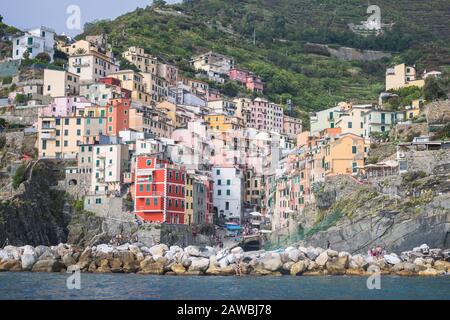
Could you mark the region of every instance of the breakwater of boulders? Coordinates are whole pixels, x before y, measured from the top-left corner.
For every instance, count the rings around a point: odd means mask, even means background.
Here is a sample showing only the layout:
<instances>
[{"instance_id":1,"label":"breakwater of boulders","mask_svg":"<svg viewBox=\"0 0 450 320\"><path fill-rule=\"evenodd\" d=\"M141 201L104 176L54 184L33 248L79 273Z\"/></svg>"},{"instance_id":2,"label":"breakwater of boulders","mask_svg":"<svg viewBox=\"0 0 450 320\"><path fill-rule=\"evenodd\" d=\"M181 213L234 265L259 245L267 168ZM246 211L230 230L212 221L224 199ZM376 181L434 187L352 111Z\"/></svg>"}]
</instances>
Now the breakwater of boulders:
<instances>
[{"instance_id":1,"label":"breakwater of boulders","mask_svg":"<svg viewBox=\"0 0 450 320\"><path fill-rule=\"evenodd\" d=\"M203 275L230 276L239 275L262 276L276 276L287 275L298 276L349 275L362 276L376 273L406 276L438 276L450 273L450 249L430 249L426 244L400 254L392 253L377 257L368 256L360 254L352 255L346 252L338 252L331 249L296 247L289 247L282 250L245 252L240 247L220 249L209 247L190 246L185 248L160 244L150 247L137 243L114 246L104 244L92 247L80 248L65 244L54 246L24 246L20 247L8 246L0 250L0 271L18 272L22 271L41 272L65 272L69 270L78 270L91 273L133 273L153 275Z\"/></svg>"}]
</instances>

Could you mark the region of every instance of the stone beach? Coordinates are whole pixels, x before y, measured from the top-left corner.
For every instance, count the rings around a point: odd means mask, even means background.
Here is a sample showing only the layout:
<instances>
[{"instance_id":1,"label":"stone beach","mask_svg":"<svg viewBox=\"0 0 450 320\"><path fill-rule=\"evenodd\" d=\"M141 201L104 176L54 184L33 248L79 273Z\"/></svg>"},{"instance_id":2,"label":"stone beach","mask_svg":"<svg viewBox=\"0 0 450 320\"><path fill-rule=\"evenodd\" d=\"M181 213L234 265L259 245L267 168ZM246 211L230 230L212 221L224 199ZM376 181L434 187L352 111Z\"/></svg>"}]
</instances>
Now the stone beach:
<instances>
[{"instance_id":1,"label":"stone beach","mask_svg":"<svg viewBox=\"0 0 450 320\"><path fill-rule=\"evenodd\" d=\"M404 276L431 276L448 275L450 271L450 249L431 249L425 244L399 254L389 253L378 259L360 254L352 255L347 252L339 252L334 250L310 247L290 247L274 251L262 251L244 252L240 247L220 249L209 247L190 246L183 248L176 246L169 247L163 244L147 247L139 243L116 246L103 244L93 247L81 248L65 244L54 246L24 246L20 247L8 246L0 250L0 272L18 272L22 271L41 272L64 272L78 269L82 272L97 273L136 273L146 275L189 275L234 276L240 271L240 275L261 276L280 276L284 275L301 276L349 275L364 276L376 273Z\"/></svg>"}]
</instances>

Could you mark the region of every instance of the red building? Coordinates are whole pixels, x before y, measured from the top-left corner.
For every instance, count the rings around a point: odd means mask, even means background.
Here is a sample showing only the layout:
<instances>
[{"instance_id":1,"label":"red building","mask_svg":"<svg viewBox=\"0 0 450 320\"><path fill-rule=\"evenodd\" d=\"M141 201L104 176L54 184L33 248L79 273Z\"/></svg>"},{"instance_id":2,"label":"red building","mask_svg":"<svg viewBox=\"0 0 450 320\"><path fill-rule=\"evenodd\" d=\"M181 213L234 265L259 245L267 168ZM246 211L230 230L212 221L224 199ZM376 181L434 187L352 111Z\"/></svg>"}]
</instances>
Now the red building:
<instances>
[{"instance_id":1,"label":"red building","mask_svg":"<svg viewBox=\"0 0 450 320\"><path fill-rule=\"evenodd\" d=\"M129 129L129 113L130 109L131 101L130 99L111 99L107 106L107 135L112 136L118 136L120 131L124 131Z\"/></svg>"},{"instance_id":2,"label":"red building","mask_svg":"<svg viewBox=\"0 0 450 320\"><path fill-rule=\"evenodd\" d=\"M138 156L136 160L135 181L135 203L134 210L136 214L146 221L174 224L184 224L185 204L185 188L186 174L185 169L178 166L170 164L166 161L157 159L155 156Z\"/></svg>"}]
</instances>

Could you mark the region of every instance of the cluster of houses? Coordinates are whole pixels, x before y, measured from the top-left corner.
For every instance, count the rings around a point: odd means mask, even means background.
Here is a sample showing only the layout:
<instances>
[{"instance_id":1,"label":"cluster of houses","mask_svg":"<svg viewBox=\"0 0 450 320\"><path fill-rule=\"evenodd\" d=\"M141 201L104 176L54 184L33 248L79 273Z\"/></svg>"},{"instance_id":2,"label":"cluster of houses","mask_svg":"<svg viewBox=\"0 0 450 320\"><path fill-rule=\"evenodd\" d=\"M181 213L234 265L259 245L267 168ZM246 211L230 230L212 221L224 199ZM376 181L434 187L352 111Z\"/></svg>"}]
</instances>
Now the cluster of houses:
<instances>
[{"instance_id":1,"label":"cluster of houses","mask_svg":"<svg viewBox=\"0 0 450 320\"><path fill-rule=\"evenodd\" d=\"M330 175L356 175L367 163L370 139L373 134L387 132L399 122L409 118L409 113L383 110L382 106L341 103L332 108L310 114L310 131L303 131L301 120L287 115L281 106L263 98L225 97L200 77L221 83L231 79L239 82L250 91L262 94L264 87L261 78L249 71L236 68L234 58L210 52L192 58L191 63L198 73L197 78L183 78L177 67L136 47L130 47L121 56L140 71L122 69L110 50L106 36L91 36L79 41L54 42L54 32L40 27L14 40L13 59L21 59L26 49L32 56L46 51L53 58L54 47L68 55L67 70L44 69L41 83L19 85L10 97L30 89L28 107L37 109L36 125L38 155L40 159L67 159L65 184L68 191L84 201L85 207L94 212L110 210L112 202L122 199L133 202L128 212L147 222L175 224L209 224L232 221L241 224L255 211L270 220L273 230L285 227L291 214L301 211L304 206L314 201L312 185ZM399 74L400 67L387 71L388 90L400 82L390 78ZM405 67L405 84L416 80L409 75L413 71Z\"/></svg>"}]
</instances>

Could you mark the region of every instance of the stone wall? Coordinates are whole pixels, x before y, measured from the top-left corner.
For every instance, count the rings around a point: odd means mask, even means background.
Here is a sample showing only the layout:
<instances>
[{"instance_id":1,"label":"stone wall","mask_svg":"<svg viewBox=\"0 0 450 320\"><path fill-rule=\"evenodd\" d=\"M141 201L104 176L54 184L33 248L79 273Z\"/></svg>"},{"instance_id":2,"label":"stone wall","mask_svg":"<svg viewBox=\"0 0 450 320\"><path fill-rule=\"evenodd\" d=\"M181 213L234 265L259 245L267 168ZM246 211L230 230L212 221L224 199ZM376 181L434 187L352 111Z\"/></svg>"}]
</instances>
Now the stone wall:
<instances>
[{"instance_id":1,"label":"stone wall","mask_svg":"<svg viewBox=\"0 0 450 320\"><path fill-rule=\"evenodd\" d=\"M423 171L428 174L432 174L436 168L450 163L450 150L421 151L409 150L410 151L404 152L407 163L407 171L410 172L419 171Z\"/></svg>"}]
</instances>

